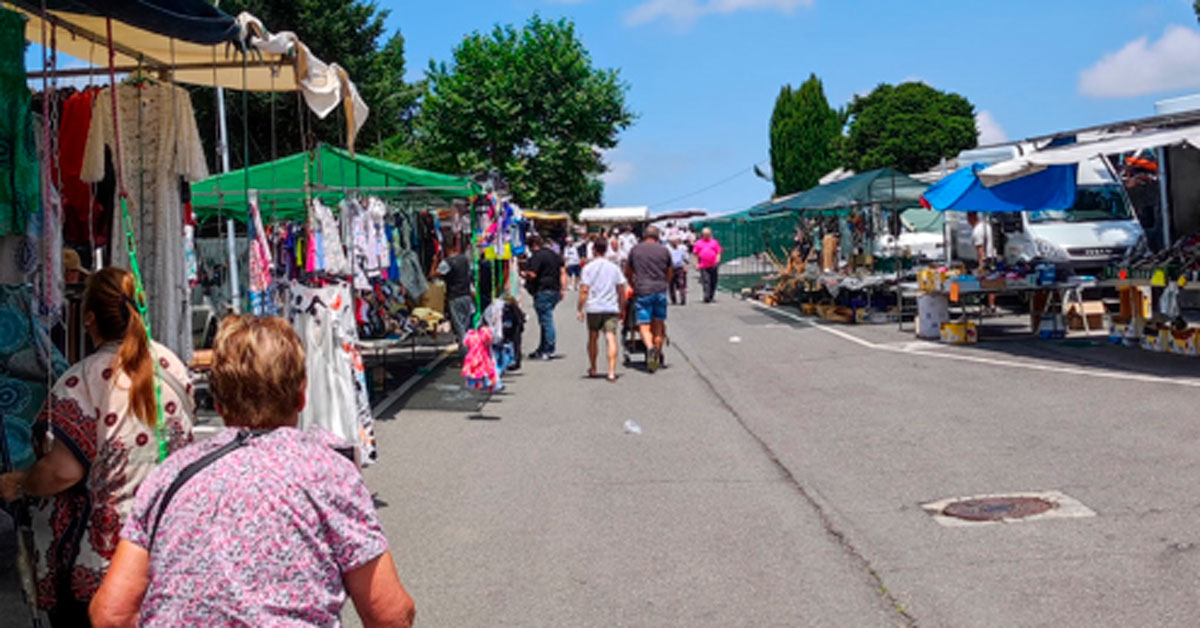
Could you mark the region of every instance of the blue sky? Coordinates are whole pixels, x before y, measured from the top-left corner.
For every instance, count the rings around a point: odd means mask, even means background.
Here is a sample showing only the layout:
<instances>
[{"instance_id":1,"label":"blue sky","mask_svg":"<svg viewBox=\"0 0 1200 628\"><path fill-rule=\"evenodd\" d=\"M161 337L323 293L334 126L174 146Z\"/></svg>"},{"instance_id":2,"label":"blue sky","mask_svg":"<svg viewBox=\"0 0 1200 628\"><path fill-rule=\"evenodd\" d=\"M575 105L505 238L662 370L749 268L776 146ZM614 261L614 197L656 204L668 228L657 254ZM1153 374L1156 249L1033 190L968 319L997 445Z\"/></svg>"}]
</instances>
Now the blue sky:
<instances>
[{"instance_id":1,"label":"blue sky","mask_svg":"<svg viewBox=\"0 0 1200 628\"><path fill-rule=\"evenodd\" d=\"M771 195L771 185L746 172L752 164L768 159L768 122L775 97L783 83L799 84L813 71L824 81L827 96L835 107L881 83L917 79L967 96L1006 137L1017 138L1095 123L1151 115L1155 100L1200 91L1200 35L1189 0L1009 0L985 2L953 0L538 0L455 0L443 3L382 0L392 13L388 26L401 29L406 37L410 73L418 77L431 59L445 60L465 32L488 29L495 23L521 23L532 13L573 19L597 66L619 68L630 87L628 104L641 116L608 158L613 168L605 194L606 205L651 205L654 212L693 206L719 212L741 209ZM700 194L663 204L739 173L743 174Z\"/></svg>"},{"instance_id":2,"label":"blue sky","mask_svg":"<svg viewBox=\"0 0 1200 628\"><path fill-rule=\"evenodd\" d=\"M388 26L405 34L410 78L420 78L430 60L445 61L464 34L500 23L522 23L536 11L546 18L570 17L598 67L618 68L629 87L628 104L640 117L606 157L611 166L605 197L606 205L650 205L655 212L694 207L720 213L743 209L771 195L772 185L751 175L750 166L768 160L768 123L775 97L783 84L798 84L814 71L824 82L827 97L835 107L883 82L918 80L965 95L984 116L985 139L1018 138L1109 121L1152 115L1155 100L1200 91L1200 32L1189 0L748 0L404 0L379 0L380 6L391 10ZM27 58L40 67L40 50L33 46ZM279 30L294 28L303 35L303 25L268 25Z\"/></svg>"}]
</instances>

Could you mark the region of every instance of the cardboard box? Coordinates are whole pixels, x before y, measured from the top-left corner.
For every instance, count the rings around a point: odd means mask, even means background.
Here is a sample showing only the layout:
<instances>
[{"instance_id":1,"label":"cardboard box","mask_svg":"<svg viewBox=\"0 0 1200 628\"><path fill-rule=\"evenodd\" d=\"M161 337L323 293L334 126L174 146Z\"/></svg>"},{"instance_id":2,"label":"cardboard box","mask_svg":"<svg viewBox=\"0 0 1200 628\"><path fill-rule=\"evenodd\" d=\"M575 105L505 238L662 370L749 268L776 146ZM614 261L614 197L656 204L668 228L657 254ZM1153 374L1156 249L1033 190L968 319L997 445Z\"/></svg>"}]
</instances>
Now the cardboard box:
<instances>
[{"instance_id":1,"label":"cardboard box","mask_svg":"<svg viewBox=\"0 0 1200 628\"><path fill-rule=\"evenodd\" d=\"M1084 318L1086 315L1087 328L1093 331L1105 330L1105 320L1106 310L1103 301L1086 301L1081 304L1071 303L1067 313L1067 322L1070 330L1085 330Z\"/></svg>"},{"instance_id":2,"label":"cardboard box","mask_svg":"<svg viewBox=\"0 0 1200 628\"><path fill-rule=\"evenodd\" d=\"M946 322L941 324L940 331L941 333L940 338L941 342L958 345L965 344L973 344L978 342L978 338L977 323L970 321L959 321L955 322Z\"/></svg>"},{"instance_id":3,"label":"cardboard box","mask_svg":"<svg viewBox=\"0 0 1200 628\"><path fill-rule=\"evenodd\" d=\"M440 278L429 282L427 291L419 300L418 307L427 308L436 312L444 315L446 311L446 285Z\"/></svg>"}]
</instances>

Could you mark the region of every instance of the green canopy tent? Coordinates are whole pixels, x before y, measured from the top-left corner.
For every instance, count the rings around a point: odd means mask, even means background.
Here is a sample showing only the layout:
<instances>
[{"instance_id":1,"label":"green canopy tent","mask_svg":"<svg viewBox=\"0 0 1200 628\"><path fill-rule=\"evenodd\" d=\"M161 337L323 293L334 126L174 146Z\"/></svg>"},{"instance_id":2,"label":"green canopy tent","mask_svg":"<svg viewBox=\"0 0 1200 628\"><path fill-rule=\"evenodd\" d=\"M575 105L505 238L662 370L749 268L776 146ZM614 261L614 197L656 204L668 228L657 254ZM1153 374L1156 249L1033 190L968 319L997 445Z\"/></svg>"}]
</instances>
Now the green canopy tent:
<instances>
[{"instance_id":1,"label":"green canopy tent","mask_svg":"<svg viewBox=\"0 0 1200 628\"><path fill-rule=\"evenodd\" d=\"M749 210L753 216L762 216L791 211L816 212L827 214L844 214L857 207L877 205L883 208L902 209L918 206L921 196L929 186L889 167L863 173L838 181L816 187Z\"/></svg>"},{"instance_id":2,"label":"green canopy tent","mask_svg":"<svg viewBox=\"0 0 1200 628\"><path fill-rule=\"evenodd\" d=\"M194 216L200 221L217 216L230 217L245 222L247 213L246 189L257 190L260 208L264 216L287 220L303 220L307 215L305 199L310 196L333 206L349 191L386 196L414 196L429 201L446 203L455 199L467 199L481 194L483 189L469 178L432 172L383 160L322 144L310 153L299 153L274 161L211 177L192 186L192 200Z\"/></svg>"}]
</instances>

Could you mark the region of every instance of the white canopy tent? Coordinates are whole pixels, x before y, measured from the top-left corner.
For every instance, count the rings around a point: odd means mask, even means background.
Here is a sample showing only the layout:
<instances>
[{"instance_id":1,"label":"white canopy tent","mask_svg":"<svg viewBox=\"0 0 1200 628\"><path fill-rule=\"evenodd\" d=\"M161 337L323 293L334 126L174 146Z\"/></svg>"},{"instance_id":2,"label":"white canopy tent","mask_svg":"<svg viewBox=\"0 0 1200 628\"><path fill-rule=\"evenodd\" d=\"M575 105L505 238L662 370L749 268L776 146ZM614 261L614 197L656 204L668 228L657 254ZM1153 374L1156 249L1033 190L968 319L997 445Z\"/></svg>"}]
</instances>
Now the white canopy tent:
<instances>
[{"instance_id":1,"label":"white canopy tent","mask_svg":"<svg viewBox=\"0 0 1200 628\"><path fill-rule=\"evenodd\" d=\"M584 209L579 213L578 222L588 224L614 224L647 222L650 218L648 206L638 206L636 207L599 208Z\"/></svg>"}]
</instances>

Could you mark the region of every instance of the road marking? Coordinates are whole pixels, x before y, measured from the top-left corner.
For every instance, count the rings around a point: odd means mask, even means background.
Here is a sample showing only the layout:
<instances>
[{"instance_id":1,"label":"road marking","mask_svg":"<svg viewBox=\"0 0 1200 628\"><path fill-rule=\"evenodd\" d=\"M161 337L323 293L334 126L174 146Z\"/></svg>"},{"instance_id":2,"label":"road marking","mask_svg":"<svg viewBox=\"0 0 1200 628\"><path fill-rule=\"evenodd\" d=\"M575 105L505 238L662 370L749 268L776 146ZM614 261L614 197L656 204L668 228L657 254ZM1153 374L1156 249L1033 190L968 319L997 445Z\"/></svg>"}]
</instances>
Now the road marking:
<instances>
[{"instance_id":1,"label":"road marking","mask_svg":"<svg viewBox=\"0 0 1200 628\"><path fill-rule=\"evenodd\" d=\"M1055 366L1051 365L960 354L949 351L922 349L907 343L903 346L875 343L856 336L844 330L835 328L829 325L803 318L793 313L769 307L754 301L750 301L754 306L788 318L851 342L867 349L972 363L1088 377L1173 385L1196 388L1200 388L1200 379L1176 379L1167 377L1129 373L1104 369Z\"/></svg>"},{"instance_id":2,"label":"road marking","mask_svg":"<svg viewBox=\"0 0 1200 628\"><path fill-rule=\"evenodd\" d=\"M404 395L446 359L458 350L458 344L448 346L428 364L423 367L424 373L419 371L411 377L372 408L372 416L379 417L392 404Z\"/></svg>"}]
</instances>

